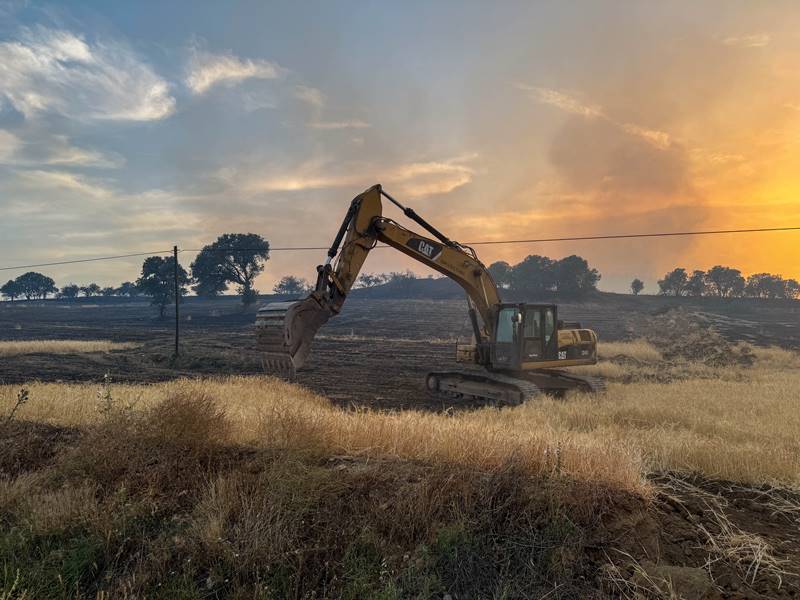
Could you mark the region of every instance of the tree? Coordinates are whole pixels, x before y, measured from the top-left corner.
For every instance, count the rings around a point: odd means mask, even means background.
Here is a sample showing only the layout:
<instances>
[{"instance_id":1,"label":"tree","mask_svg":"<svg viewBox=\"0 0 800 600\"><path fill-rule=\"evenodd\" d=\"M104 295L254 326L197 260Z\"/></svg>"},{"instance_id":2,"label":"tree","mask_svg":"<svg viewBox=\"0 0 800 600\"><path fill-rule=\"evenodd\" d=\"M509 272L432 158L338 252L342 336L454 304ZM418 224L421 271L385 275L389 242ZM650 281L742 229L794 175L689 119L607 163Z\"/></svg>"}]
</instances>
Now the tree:
<instances>
[{"instance_id":1,"label":"tree","mask_svg":"<svg viewBox=\"0 0 800 600\"><path fill-rule=\"evenodd\" d=\"M511 285L512 289L540 293L552 290L554 284L553 267L554 262L550 259L546 257L535 255L529 255L519 263L512 268L511 279Z\"/></svg>"},{"instance_id":2,"label":"tree","mask_svg":"<svg viewBox=\"0 0 800 600\"><path fill-rule=\"evenodd\" d=\"M709 270L706 275L709 291L713 295L725 298L741 296L745 288L745 280L740 271L735 269L718 265Z\"/></svg>"},{"instance_id":3,"label":"tree","mask_svg":"<svg viewBox=\"0 0 800 600\"><path fill-rule=\"evenodd\" d=\"M512 268L508 262L502 261L497 261L488 266L487 270L494 280L497 285L501 288L508 288L512 282Z\"/></svg>"},{"instance_id":4,"label":"tree","mask_svg":"<svg viewBox=\"0 0 800 600\"><path fill-rule=\"evenodd\" d=\"M100 294L104 297L110 297L115 296L117 292L116 288L110 286L106 287L105 287L100 290Z\"/></svg>"},{"instance_id":5,"label":"tree","mask_svg":"<svg viewBox=\"0 0 800 600\"><path fill-rule=\"evenodd\" d=\"M80 288L85 297L91 297L97 295L101 292L101 288L98 284L94 283L90 283Z\"/></svg>"},{"instance_id":6,"label":"tree","mask_svg":"<svg viewBox=\"0 0 800 600\"><path fill-rule=\"evenodd\" d=\"M584 259L576 255L572 255L559 260L552 264L552 278L555 291L568 294L582 294L596 289L597 284L601 277L598 271L589 267L588 262Z\"/></svg>"},{"instance_id":7,"label":"tree","mask_svg":"<svg viewBox=\"0 0 800 600\"><path fill-rule=\"evenodd\" d=\"M80 287L76 284L72 283L73 284L68 284L62 287L60 291L60 297L72 300L78 296L80 291Z\"/></svg>"},{"instance_id":8,"label":"tree","mask_svg":"<svg viewBox=\"0 0 800 600\"><path fill-rule=\"evenodd\" d=\"M643 290L645 286L644 282L637 278L635 278L631 283L630 287L633 295L638 296Z\"/></svg>"},{"instance_id":9,"label":"tree","mask_svg":"<svg viewBox=\"0 0 800 600\"><path fill-rule=\"evenodd\" d=\"M418 278L417 274L410 270L404 271L394 271L384 275L387 283L394 284L402 284L411 281L417 280Z\"/></svg>"},{"instance_id":10,"label":"tree","mask_svg":"<svg viewBox=\"0 0 800 600\"><path fill-rule=\"evenodd\" d=\"M685 268L677 268L666 274L663 279L658 281L661 295L676 296L684 296L686 292L686 288L688 281L688 277Z\"/></svg>"},{"instance_id":11,"label":"tree","mask_svg":"<svg viewBox=\"0 0 800 600\"><path fill-rule=\"evenodd\" d=\"M163 318L166 306L176 301L174 282L174 259L170 257L151 256L144 260L141 276L137 280L136 284L142 293L152 298L152 305L159 307L159 317ZM185 287L190 281L187 272L178 264L178 273L179 295L186 295Z\"/></svg>"},{"instance_id":12,"label":"tree","mask_svg":"<svg viewBox=\"0 0 800 600\"><path fill-rule=\"evenodd\" d=\"M246 234L223 234L212 244L204 246L191 266L193 279L203 293L219 290L224 282L226 290L228 283L237 285L237 291L242 297L243 304L248 305L255 301L258 293L253 287L254 278L263 271L265 261L269 259L269 243L259 235L248 233Z\"/></svg>"},{"instance_id":13,"label":"tree","mask_svg":"<svg viewBox=\"0 0 800 600\"><path fill-rule=\"evenodd\" d=\"M14 300L22 295L22 290L19 284L14 280L10 280L0 288L0 294L8 298L14 303Z\"/></svg>"},{"instance_id":14,"label":"tree","mask_svg":"<svg viewBox=\"0 0 800 600\"><path fill-rule=\"evenodd\" d=\"M306 280L290 275L284 277L273 287L273 291L277 294L290 295L304 295L310 292L310 286Z\"/></svg>"},{"instance_id":15,"label":"tree","mask_svg":"<svg viewBox=\"0 0 800 600\"><path fill-rule=\"evenodd\" d=\"M20 288L21 294L25 296L26 300L30 300L33 298L46 298L48 294L58 292L53 279L40 273L31 271L19 276L15 281Z\"/></svg>"},{"instance_id":16,"label":"tree","mask_svg":"<svg viewBox=\"0 0 800 600\"><path fill-rule=\"evenodd\" d=\"M769 299L786 298L791 298L789 282L779 275L774 275L767 273L751 274L747 279L744 292L749 297Z\"/></svg>"},{"instance_id":17,"label":"tree","mask_svg":"<svg viewBox=\"0 0 800 600\"><path fill-rule=\"evenodd\" d=\"M800 282L794 279L787 279L786 282L786 289L787 297L791 299L800 299Z\"/></svg>"},{"instance_id":18,"label":"tree","mask_svg":"<svg viewBox=\"0 0 800 600\"><path fill-rule=\"evenodd\" d=\"M127 281L122 283L116 290L117 295L122 296L134 297L139 295L140 291L136 284L132 282Z\"/></svg>"},{"instance_id":19,"label":"tree","mask_svg":"<svg viewBox=\"0 0 800 600\"><path fill-rule=\"evenodd\" d=\"M374 287L386 283L388 279L387 274L383 273L370 274L368 273L362 273L358 278L356 282L357 287L366 288Z\"/></svg>"},{"instance_id":20,"label":"tree","mask_svg":"<svg viewBox=\"0 0 800 600\"><path fill-rule=\"evenodd\" d=\"M197 256L191 266L192 276L195 284L192 288L197 295L203 297L215 297L228 289L228 283L226 279L224 271L220 265L220 255L212 251L201 251Z\"/></svg>"},{"instance_id":21,"label":"tree","mask_svg":"<svg viewBox=\"0 0 800 600\"><path fill-rule=\"evenodd\" d=\"M701 297L706 295L708 287L706 273L701 270L695 270L688 279L686 286L686 295L694 297Z\"/></svg>"}]
</instances>

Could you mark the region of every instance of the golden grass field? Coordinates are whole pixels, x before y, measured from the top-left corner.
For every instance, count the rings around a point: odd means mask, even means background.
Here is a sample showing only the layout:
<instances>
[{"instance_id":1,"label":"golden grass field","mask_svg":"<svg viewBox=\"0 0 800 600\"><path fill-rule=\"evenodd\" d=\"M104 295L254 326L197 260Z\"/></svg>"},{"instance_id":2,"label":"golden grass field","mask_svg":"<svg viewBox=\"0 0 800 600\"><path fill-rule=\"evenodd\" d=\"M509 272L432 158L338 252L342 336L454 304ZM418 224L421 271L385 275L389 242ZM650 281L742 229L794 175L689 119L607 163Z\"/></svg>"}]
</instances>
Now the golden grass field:
<instances>
[{"instance_id":1,"label":"golden grass field","mask_svg":"<svg viewBox=\"0 0 800 600\"><path fill-rule=\"evenodd\" d=\"M218 379L185 379L150 385L33 383L26 386L30 398L18 411L16 417L51 424L82 427L102 418L98 407L110 397L115 405L142 410L178 393L212 397L232 422L232 442L263 447L283 447L331 454L443 462L484 468L499 465L512 458L532 475L556 471L580 480L601 482L632 491L647 494L646 474L661 471L699 472L707 476L751 483L778 483L785 486L800 487L800 411L796 410L800 391L800 355L780 349L755 349L755 366L715 368L690 363L666 364L656 349L644 341L602 344L600 364L584 369L610 378L608 393L597 397L577 393L563 400L546 398L517 407L453 413L345 411L307 390L269 377L234 377ZM0 414L8 413L16 402L19 386L0 386ZM619 361L620 357L634 359L635 365Z\"/></svg>"},{"instance_id":2,"label":"golden grass field","mask_svg":"<svg viewBox=\"0 0 800 600\"><path fill-rule=\"evenodd\" d=\"M67 354L97 352L108 352L133 348L139 345L135 343L123 342L114 342L103 340L28 340L24 341L0 341L0 357L39 353L54 354Z\"/></svg>"}]
</instances>

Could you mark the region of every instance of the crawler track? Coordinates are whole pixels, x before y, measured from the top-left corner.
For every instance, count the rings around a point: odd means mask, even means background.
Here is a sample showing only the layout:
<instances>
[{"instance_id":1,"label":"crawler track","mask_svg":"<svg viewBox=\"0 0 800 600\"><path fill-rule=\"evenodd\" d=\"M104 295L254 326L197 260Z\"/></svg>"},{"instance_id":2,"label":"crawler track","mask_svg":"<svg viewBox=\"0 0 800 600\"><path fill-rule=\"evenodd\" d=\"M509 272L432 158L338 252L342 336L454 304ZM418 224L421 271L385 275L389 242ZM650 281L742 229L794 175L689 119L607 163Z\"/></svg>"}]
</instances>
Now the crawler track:
<instances>
[{"instance_id":1,"label":"crawler track","mask_svg":"<svg viewBox=\"0 0 800 600\"><path fill-rule=\"evenodd\" d=\"M527 372L523 377L495 372L482 374L473 372L457 371L431 372L426 376L426 386L430 394L443 398L458 400L466 398L476 402L483 402L498 406L515 405L534 400L543 394L560 396L571 390L578 390L591 393L603 393L606 389L605 381L598 377L582 376L559 370Z\"/></svg>"}]
</instances>

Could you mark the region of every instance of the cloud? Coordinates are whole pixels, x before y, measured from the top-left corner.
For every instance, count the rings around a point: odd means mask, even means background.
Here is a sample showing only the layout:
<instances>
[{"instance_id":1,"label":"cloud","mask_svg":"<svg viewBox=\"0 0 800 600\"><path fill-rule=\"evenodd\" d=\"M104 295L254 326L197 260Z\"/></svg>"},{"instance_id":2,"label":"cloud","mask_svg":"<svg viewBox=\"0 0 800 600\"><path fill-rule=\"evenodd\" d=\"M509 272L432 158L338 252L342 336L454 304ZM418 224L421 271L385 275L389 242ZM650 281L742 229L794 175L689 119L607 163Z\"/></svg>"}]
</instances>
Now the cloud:
<instances>
[{"instance_id":1,"label":"cloud","mask_svg":"<svg viewBox=\"0 0 800 600\"><path fill-rule=\"evenodd\" d=\"M404 194L410 197L418 197L449 193L471 182L475 173L474 169L468 164L478 157L473 154L440 161L415 162L401 165L387 171L382 179L389 184L399 184Z\"/></svg>"},{"instance_id":2,"label":"cloud","mask_svg":"<svg viewBox=\"0 0 800 600\"><path fill-rule=\"evenodd\" d=\"M114 154L105 154L98 151L74 146L67 136L37 131L24 131L25 139L24 141L14 134L4 130L0 130L0 163L8 165L23 166L51 166L74 167L116 168L123 165L125 161L121 156Z\"/></svg>"},{"instance_id":3,"label":"cloud","mask_svg":"<svg viewBox=\"0 0 800 600\"><path fill-rule=\"evenodd\" d=\"M244 179L243 189L248 192L289 192L347 187L360 188L377 182L395 186L407 197L418 197L449 193L471 182L476 172L471 165L478 155L470 154L437 161L423 161L403 163L393 166L382 166L371 164L354 164L337 167L334 174L334 165L329 161L314 160L302 164L295 168L280 174L247 178L236 169L228 168L218 173L218 177L231 186L239 186Z\"/></svg>"},{"instance_id":4,"label":"cloud","mask_svg":"<svg viewBox=\"0 0 800 600\"><path fill-rule=\"evenodd\" d=\"M621 123L608 116L601 106L594 104L587 104L570 95L558 90L518 83L514 86L528 93L530 97L540 103L553 106L565 112L591 119L599 119L604 120L630 135L638 137L661 149L667 149L673 142L671 136L666 132L641 126L634 123Z\"/></svg>"},{"instance_id":5,"label":"cloud","mask_svg":"<svg viewBox=\"0 0 800 600\"><path fill-rule=\"evenodd\" d=\"M13 107L29 119L43 113L56 113L75 119L88 120L151 121L167 117L174 111L175 101L169 92L169 84L129 50L121 45L96 42L91 44L72 32L38 27L34 29L24 29L18 39L0 42L0 80L3 84L0 92Z\"/></svg>"},{"instance_id":6,"label":"cloud","mask_svg":"<svg viewBox=\"0 0 800 600\"><path fill-rule=\"evenodd\" d=\"M756 33L739 36L731 36L723 38L722 41L723 45L745 48L759 48L764 47L770 44L772 37L769 33Z\"/></svg>"},{"instance_id":7,"label":"cloud","mask_svg":"<svg viewBox=\"0 0 800 600\"><path fill-rule=\"evenodd\" d=\"M370 123L360 119L328 120L323 120L321 116L327 103L327 99L323 92L317 88L304 85L296 85L294 89L294 96L301 101L309 106L312 117L306 124L308 128L320 130L332 130L365 129L371 127Z\"/></svg>"},{"instance_id":8,"label":"cloud","mask_svg":"<svg viewBox=\"0 0 800 600\"><path fill-rule=\"evenodd\" d=\"M41 191L70 192L77 192L86 197L97 199L109 198L114 195L111 189L95 181L84 176L65 171L53 170L21 170L16 173L24 188Z\"/></svg>"},{"instance_id":9,"label":"cloud","mask_svg":"<svg viewBox=\"0 0 800 600\"><path fill-rule=\"evenodd\" d=\"M294 91L295 97L318 109L322 108L325 104L325 95L318 88L302 85L296 85Z\"/></svg>"},{"instance_id":10,"label":"cloud","mask_svg":"<svg viewBox=\"0 0 800 600\"><path fill-rule=\"evenodd\" d=\"M681 146L674 144L665 147L655 144L645 135L632 135L613 121L602 119L588 120L574 116L565 123L552 142L549 154L551 161L570 188L585 191L591 191L601 196L608 196L618 203L624 198L633 201L642 201L642 196L664 196L685 192L689 186L689 162L687 153Z\"/></svg>"},{"instance_id":11,"label":"cloud","mask_svg":"<svg viewBox=\"0 0 800 600\"><path fill-rule=\"evenodd\" d=\"M5 162L11 159L17 151L20 145L20 141L17 136L16 136L10 132L4 130L0 130L0 162Z\"/></svg>"},{"instance_id":12,"label":"cloud","mask_svg":"<svg viewBox=\"0 0 800 600\"><path fill-rule=\"evenodd\" d=\"M531 98L541 103L554 106L566 112L581 115L585 117L604 117L602 109L598 106L584 103L572 96L560 91L550 88L533 86L519 83L514 86L528 93Z\"/></svg>"},{"instance_id":13,"label":"cloud","mask_svg":"<svg viewBox=\"0 0 800 600\"><path fill-rule=\"evenodd\" d=\"M222 54L213 54L195 50L185 82L188 88L195 94L203 94L213 87L219 85L234 86L248 79L275 79L281 77L286 71L276 64L267 60L260 60L242 59L230 53Z\"/></svg>"},{"instance_id":14,"label":"cloud","mask_svg":"<svg viewBox=\"0 0 800 600\"><path fill-rule=\"evenodd\" d=\"M371 125L365 121L354 119L355 120L339 121L315 121L307 123L309 127L313 129L330 130L353 129L362 129L371 127Z\"/></svg>"},{"instance_id":15,"label":"cloud","mask_svg":"<svg viewBox=\"0 0 800 600\"><path fill-rule=\"evenodd\" d=\"M661 131L643 127L630 123L621 124L622 129L627 133L641 138L651 143L658 148L665 149L669 147L672 143L672 138L668 133Z\"/></svg>"},{"instance_id":16,"label":"cloud","mask_svg":"<svg viewBox=\"0 0 800 600\"><path fill-rule=\"evenodd\" d=\"M246 93L242 95L242 104L246 112L252 112L265 109L272 109L277 108L277 104L274 98L270 95L259 93Z\"/></svg>"}]
</instances>

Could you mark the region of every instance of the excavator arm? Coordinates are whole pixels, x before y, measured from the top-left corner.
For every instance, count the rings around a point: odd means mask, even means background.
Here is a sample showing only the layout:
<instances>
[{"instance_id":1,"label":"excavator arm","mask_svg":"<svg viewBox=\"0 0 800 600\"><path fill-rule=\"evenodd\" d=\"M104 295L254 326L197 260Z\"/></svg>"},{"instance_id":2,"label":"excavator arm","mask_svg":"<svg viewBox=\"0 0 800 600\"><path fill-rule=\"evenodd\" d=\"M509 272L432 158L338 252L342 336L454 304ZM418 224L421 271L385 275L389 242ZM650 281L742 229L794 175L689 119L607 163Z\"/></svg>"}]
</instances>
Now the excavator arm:
<instances>
[{"instance_id":1,"label":"excavator arm","mask_svg":"<svg viewBox=\"0 0 800 600\"><path fill-rule=\"evenodd\" d=\"M383 190L380 185L375 185L354 198L331 246L325 264L319 266L315 288L307 298L294 302L271 303L259 310L256 323L258 346L264 353L266 370L290 376L307 360L313 338L320 327L340 312L348 294L355 283L368 254L379 243L384 243L452 279L465 290L470 306L470 315L477 348L486 347L493 334L496 307L500 302L497 286L486 268L471 249L448 238L409 208L403 206ZM382 214L382 198L387 199L401 209L406 216L427 231L431 237L409 230Z\"/></svg>"}]
</instances>

